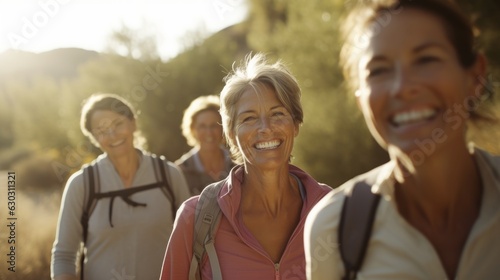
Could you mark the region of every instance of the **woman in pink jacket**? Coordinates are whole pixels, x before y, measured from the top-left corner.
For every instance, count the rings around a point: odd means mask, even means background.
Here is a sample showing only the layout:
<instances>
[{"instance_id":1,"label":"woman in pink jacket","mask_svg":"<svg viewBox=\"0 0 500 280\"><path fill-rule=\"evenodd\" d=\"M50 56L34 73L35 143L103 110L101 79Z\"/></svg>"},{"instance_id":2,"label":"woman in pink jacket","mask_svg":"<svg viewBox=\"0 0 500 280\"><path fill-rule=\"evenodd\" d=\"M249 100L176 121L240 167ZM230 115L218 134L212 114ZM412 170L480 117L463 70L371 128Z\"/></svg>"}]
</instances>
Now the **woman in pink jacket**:
<instances>
[{"instance_id":1,"label":"woman in pink jacket","mask_svg":"<svg viewBox=\"0 0 500 280\"><path fill-rule=\"evenodd\" d=\"M301 92L296 80L280 62L269 64L261 53L248 58L243 65L235 69L226 79L226 85L221 93L221 113L224 132L234 160L239 164L233 169L216 197L222 216L215 238L215 249L219 262L220 271L223 279L305 279L305 261L303 243L303 228L306 217L312 207L331 190L328 186L319 183L304 171L290 164L291 154L295 138L299 132L299 127L303 120L303 113L300 101ZM195 196L185 202L179 210L167 248L162 270L161 279L188 279L193 253L194 211L200 197ZM208 257L202 259L199 270L202 279L214 279Z\"/></svg>"}]
</instances>

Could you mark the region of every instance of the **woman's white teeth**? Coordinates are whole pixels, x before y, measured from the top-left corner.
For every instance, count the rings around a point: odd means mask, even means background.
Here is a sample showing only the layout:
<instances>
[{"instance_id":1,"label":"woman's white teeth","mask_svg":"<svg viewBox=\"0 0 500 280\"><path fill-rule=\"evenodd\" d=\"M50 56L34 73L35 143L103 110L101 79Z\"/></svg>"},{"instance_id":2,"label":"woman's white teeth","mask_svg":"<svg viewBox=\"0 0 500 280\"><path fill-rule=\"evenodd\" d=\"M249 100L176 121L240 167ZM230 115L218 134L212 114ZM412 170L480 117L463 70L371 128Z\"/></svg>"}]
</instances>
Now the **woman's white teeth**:
<instances>
[{"instance_id":1,"label":"woman's white teeth","mask_svg":"<svg viewBox=\"0 0 500 280\"><path fill-rule=\"evenodd\" d=\"M428 118L434 115L437 112L433 109L428 108L426 109L409 111L400 113L395 115L393 118L393 122L398 125L414 122L420 121Z\"/></svg>"},{"instance_id":2,"label":"woman's white teeth","mask_svg":"<svg viewBox=\"0 0 500 280\"><path fill-rule=\"evenodd\" d=\"M274 141L273 141L257 143L256 146L257 149L272 149L278 147L280 145L280 141L276 140Z\"/></svg>"},{"instance_id":3,"label":"woman's white teeth","mask_svg":"<svg viewBox=\"0 0 500 280\"><path fill-rule=\"evenodd\" d=\"M126 140L122 140L118 141L114 143L111 144L112 147L115 147L120 145Z\"/></svg>"}]
</instances>

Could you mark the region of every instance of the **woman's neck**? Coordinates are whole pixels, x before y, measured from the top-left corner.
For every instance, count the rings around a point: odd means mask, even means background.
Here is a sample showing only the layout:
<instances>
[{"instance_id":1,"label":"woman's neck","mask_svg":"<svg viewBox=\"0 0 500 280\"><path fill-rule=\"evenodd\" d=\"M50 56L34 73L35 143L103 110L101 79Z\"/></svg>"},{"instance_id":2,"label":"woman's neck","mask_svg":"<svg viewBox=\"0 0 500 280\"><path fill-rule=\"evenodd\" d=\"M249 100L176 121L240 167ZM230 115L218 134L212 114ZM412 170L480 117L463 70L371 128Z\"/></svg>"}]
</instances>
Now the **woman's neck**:
<instances>
[{"instance_id":1,"label":"woman's neck","mask_svg":"<svg viewBox=\"0 0 500 280\"><path fill-rule=\"evenodd\" d=\"M125 187L127 188L131 186L136 173L139 167L140 162L140 158L138 153L135 149L130 153L115 157L110 157L110 161L111 161L115 169L119 175Z\"/></svg>"},{"instance_id":2,"label":"woman's neck","mask_svg":"<svg viewBox=\"0 0 500 280\"><path fill-rule=\"evenodd\" d=\"M242 184L242 207L246 206L250 208L255 207L256 203L259 205L263 205L272 216L279 214L280 210L286 210L287 205L293 201L301 201L301 196L297 181L289 173L287 167L282 170L275 170L268 172L260 172L257 174L252 171L252 174L247 173Z\"/></svg>"},{"instance_id":3,"label":"woman's neck","mask_svg":"<svg viewBox=\"0 0 500 280\"><path fill-rule=\"evenodd\" d=\"M401 213L411 219L417 217L427 222L432 226L445 226L450 223L460 222L464 215L469 216L475 216L479 209L481 194L481 182L479 171L476 166L473 156L465 149L453 152L453 156L449 155L436 155L430 156L425 159L425 163L414 167L410 173L401 161L397 161L396 168L397 187L395 190L396 200Z\"/></svg>"},{"instance_id":4,"label":"woman's neck","mask_svg":"<svg viewBox=\"0 0 500 280\"><path fill-rule=\"evenodd\" d=\"M200 148L198 152L199 157L205 171L205 172L215 180L219 178L220 173L225 170L225 160L223 152L219 147L215 148L205 149Z\"/></svg>"},{"instance_id":5,"label":"woman's neck","mask_svg":"<svg viewBox=\"0 0 500 280\"><path fill-rule=\"evenodd\" d=\"M444 269L450 279L455 277L462 252L473 226L479 215L482 195L482 185L479 171L473 158L466 149L454 151L453 155L441 156L437 155L427 158L425 163L415 167L407 176L398 178L395 193L396 202L399 212L404 219L426 237L433 246L439 256ZM399 173L403 175L402 164L398 164Z\"/></svg>"}]
</instances>

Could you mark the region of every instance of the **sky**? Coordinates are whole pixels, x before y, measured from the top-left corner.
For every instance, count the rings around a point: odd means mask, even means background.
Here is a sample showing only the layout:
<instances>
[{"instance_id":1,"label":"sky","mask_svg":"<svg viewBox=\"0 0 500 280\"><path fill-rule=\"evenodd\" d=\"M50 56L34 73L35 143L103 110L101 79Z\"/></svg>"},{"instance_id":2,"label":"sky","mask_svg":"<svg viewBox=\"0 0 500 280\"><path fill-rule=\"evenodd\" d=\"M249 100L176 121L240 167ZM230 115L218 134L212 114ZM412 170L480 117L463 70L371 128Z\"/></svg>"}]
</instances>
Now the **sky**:
<instances>
[{"instance_id":1,"label":"sky","mask_svg":"<svg viewBox=\"0 0 500 280\"><path fill-rule=\"evenodd\" d=\"M38 53L58 48L74 47L98 51L104 51L109 44L110 35L124 26L132 30L139 30L142 36L153 36L156 40L160 57L165 60L174 56L181 51L189 42L188 38L194 34L200 34L207 36L237 22L243 21L247 14L247 5L245 0L0 0L0 53L10 48Z\"/></svg>"}]
</instances>

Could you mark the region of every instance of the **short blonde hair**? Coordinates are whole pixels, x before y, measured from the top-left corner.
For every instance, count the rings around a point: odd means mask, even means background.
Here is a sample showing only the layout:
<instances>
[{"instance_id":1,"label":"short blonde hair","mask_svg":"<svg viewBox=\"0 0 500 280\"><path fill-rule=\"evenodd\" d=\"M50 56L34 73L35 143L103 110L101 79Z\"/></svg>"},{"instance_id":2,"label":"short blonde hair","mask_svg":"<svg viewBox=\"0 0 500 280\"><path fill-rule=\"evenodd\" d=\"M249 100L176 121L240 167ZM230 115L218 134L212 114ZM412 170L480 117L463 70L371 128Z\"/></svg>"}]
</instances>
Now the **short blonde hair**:
<instances>
[{"instance_id":1,"label":"short blonde hair","mask_svg":"<svg viewBox=\"0 0 500 280\"><path fill-rule=\"evenodd\" d=\"M206 111L211 111L215 112L219 114L220 105L220 101L218 95L208 95L206 96L201 96L193 100L188 107L184 112L181 127L183 136L186 138L188 145L193 147L199 144L197 139L194 136L193 131L195 119L199 113Z\"/></svg>"},{"instance_id":2,"label":"short blonde hair","mask_svg":"<svg viewBox=\"0 0 500 280\"><path fill-rule=\"evenodd\" d=\"M275 92L278 99L292 116L295 124L299 125L303 123L303 111L301 101L301 90L296 79L282 62L278 61L271 65L267 60L265 54L258 53L253 56L249 53L238 67L233 64L233 70L226 76L224 80L226 84L221 93L221 106L220 110L225 138L229 146L234 161L238 164L243 164L243 157L237 146L231 139L234 134L234 130L236 115L236 104L241 97L248 89L252 89L257 92L263 87L269 87Z\"/></svg>"}]
</instances>

